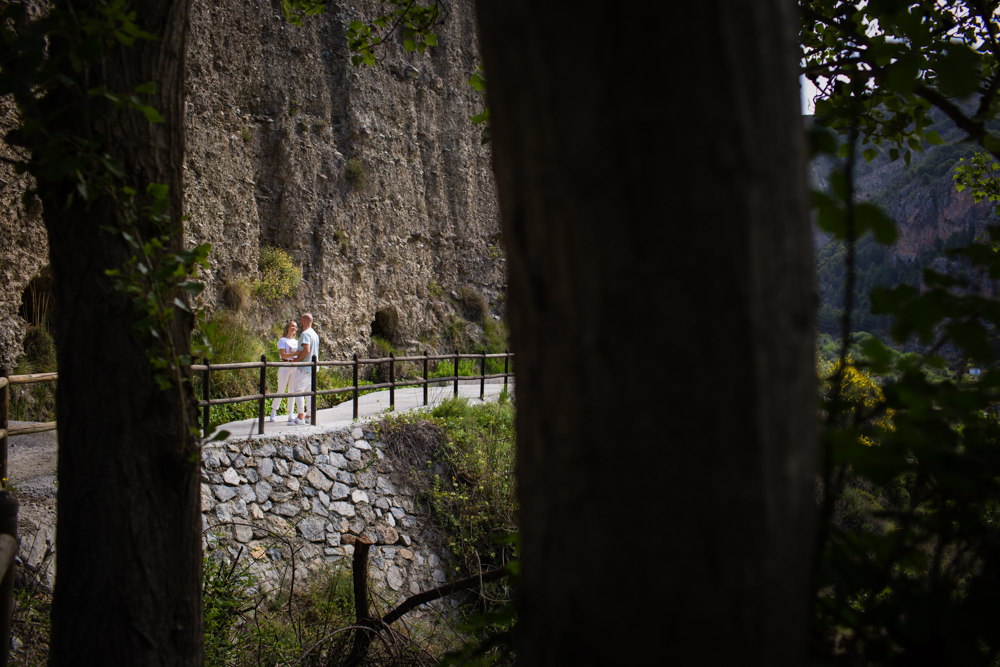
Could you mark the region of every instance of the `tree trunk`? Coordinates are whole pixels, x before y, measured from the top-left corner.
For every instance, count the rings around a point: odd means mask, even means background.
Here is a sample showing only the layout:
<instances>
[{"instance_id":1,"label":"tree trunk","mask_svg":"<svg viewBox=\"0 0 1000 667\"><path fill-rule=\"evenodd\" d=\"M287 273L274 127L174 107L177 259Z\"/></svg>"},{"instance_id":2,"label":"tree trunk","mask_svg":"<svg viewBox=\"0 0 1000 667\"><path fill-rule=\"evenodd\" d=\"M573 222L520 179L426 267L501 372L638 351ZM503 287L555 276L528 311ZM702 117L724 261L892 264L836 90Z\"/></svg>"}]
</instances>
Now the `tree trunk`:
<instances>
[{"instance_id":1,"label":"tree trunk","mask_svg":"<svg viewBox=\"0 0 1000 667\"><path fill-rule=\"evenodd\" d=\"M795 7L791 0L744 1L710 0L683 6L653 1L623 6L619 17L573 5L538 4L527 0L479 0L479 17L492 120L493 147L509 272L509 316L518 364L518 465L522 546L519 659L523 665L605 665L664 659L672 664L745 665L800 664L804 661L809 603L815 445L814 283L796 66ZM641 355L663 360L645 363L619 361ZM613 546L624 541L632 547L626 554Z\"/></svg>"},{"instance_id":2,"label":"tree trunk","mask_svg":"<svg viewBox=\"0 0 1000 667\"><path fill-rule=\"evenodd\" d=\"M104 271L122 266L130 251L122 237L102 230L102 224L124 229L121 208L109 199L65 209L66 196L76 184L38 180L49 238L57 312L59 459L57 574L52 617L51 665L201 665L202 659L201 561L198 442L187 429L196 423L195 406L187 388L158 389L146 351L152 345L149 333L133 326L143 315L126 295L117 292ZM181 250L182 164L184 155L183 86L189 0L132 3L137 25L158 37L109 51L89 87L103 84L111 92L130 92L137 86L154 80L157 93L148 99L166 121L153 125L138 111L126 109L104 122L81 115L64 119L80 137L105 132L107 151L124 162L127 184L142 194L150 182L169 185L171 212L177 224L171 247ZM171 333L186 351L190 338L191 318L177 311ZM76 12L96 12L97 2L75 2ZM139 229L148 238L156 233L147 221Z\"/></svg>"}]
</instances>

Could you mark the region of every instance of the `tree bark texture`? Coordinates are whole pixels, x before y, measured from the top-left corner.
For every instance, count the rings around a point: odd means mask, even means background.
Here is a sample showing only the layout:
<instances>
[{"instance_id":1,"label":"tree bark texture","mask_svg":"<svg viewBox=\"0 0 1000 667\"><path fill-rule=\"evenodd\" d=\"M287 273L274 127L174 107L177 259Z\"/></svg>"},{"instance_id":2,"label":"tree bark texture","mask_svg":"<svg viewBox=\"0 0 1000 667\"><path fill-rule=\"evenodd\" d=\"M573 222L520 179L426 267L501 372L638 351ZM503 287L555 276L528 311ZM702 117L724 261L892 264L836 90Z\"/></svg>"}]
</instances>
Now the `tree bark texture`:
<instances>
[{"instance_id":1,"label":"tree bark texture","mask_svg":"<svg viewBox=\"0 0 1000 667\"><path fill-rule=\"evenodd\" d=\"M479 0L479 18L492 121L493 147L509 272L509 315L518 366L518 462L522 547L519 657L522 665L607 665L661 658L673 664L786 665L804 662L809 602L815 460L814 280L796 63L795 6L791 0L709 0L678 7L658 1L627 5L618 17L574 3ZM622 356L655 353L662 363L621 363Z\"/></svg>"},{"instance_id":2,"label":"tree bark texture","mask_svg":"<svg viewBox=\"0 0 1000 667\"><path fill-rule=\"evenodd\" d=\"M59 461L57 573L52 618L51 665L202 665L201 559L198 443L186 429L196 423L195 407L189 391L159 390L146 351L151 345L151 335L132 326L143 316L126 295L118 293L104 271L123 266L130 248L120 236L102 231L102 224L124 229L121 209L109 200L63 208L74 183L38 181L49 239L57 312ZM156 94L148 98L166 121L153 125L137 110L125 110L104 121L81 114L62 117L81 137L104 132L108 152L124 162L127 184L143 194L149 182L169 185L171 210L178 224L172 247L181 250L182 168L184 149L183 104L184 64L190 0L132 2L138 26L159 38L109 50L87 86L105 85L110 92L131 92L137 85L156 81ZM171 332L186 347L190 339L191 319L178 312ZM74 2L76 12L96 12L97 1ZM139 229L147 239L156 232L147 221Z\"/></svg>"}]
</instances>

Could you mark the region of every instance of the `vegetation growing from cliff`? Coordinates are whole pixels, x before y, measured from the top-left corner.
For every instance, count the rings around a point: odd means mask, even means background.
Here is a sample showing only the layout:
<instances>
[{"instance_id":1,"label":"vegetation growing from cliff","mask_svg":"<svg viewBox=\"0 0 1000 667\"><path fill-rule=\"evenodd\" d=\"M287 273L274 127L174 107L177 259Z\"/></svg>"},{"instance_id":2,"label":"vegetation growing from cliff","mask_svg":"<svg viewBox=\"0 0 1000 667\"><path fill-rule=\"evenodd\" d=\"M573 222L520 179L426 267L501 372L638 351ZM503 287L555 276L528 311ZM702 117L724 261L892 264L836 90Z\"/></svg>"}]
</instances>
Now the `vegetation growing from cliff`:
<instances>
[{"instance_id":1,"label":"vegetation growing from cliff","mask_svg":"<svg viewBox=\"0 0 1000 667\"><path fill-rule=\"evenodd\" d=\"M253 284L253 294L269 304L274 304L292 297L302 280L302 273L292 257L288 252L282 249L269 246L261 246L259 254L259 260L260 280Z\"/></svg>"},{"instance_id":2,"label":"vegetation growing from cliff","mask_svg":"<svg viewBox=\"0 0 1000 667\"><path fill-rule=\"evenodd\" d=\"M951 272L968 276L969 262L950 258L947 251L966 246L976 238L976 229L971 224L965 231L952 234L947 241L936 240L933 248L910 260L895 256L891 248L879 243L870 235L856 241L854 250L855 276L853 294L854 313L852 319L852 331L885 332L892 321L887 314L872 314L869 294L877 287L892 287L905 284L916 288L920 286L923 270L943 258L949 260ZM817 284L820 300L817 328L819 333L835 335L839 333L843 317L843 306L845 302L847 245L845 241L833 238L816 251Z\"/></svg>"}]
</instances>

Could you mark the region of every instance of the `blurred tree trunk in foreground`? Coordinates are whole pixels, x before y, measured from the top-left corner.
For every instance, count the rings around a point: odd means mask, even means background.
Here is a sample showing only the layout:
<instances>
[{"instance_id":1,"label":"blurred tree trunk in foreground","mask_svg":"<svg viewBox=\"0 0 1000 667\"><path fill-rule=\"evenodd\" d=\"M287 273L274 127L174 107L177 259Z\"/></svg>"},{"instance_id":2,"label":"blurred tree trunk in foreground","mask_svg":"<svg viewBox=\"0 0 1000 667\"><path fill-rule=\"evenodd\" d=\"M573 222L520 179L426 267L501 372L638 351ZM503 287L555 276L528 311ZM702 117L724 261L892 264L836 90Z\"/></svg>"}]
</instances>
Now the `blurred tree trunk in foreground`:
<instances>
[{"instance_id":1,"label":"blurred tree trunk in foreground","mask_svg":"<svg viewBox=\"0 0 1000 667\"><path fill-rule=\"evenodd\" d=\"M813 535L815 451L814 284L795 44L795 5L789 0L752 3L717 0L685 5L683 12L667 2L628 4L627 21L575 4L539 4L522 0L479 0L479 16L492 122L493 146L509 269L510 323L518 364L518 424L522 557L519 657L523 665L619 664L660 655L674 664L801 664L805 655Z\"/></svg>"},{"instance_id":2,"label":"blurred tree trunk in foreground","mask_svg":"<svg viewBox=\"0 0 1000 667\"><path fill-rule=\"evenodd\" d=\"M57 573L52 616L51 665L202 665L202 639L200 513L198 440L185 428L197 419L189 391L159 390L146 350L152 345L149 333L133 327L144 315L104 272L122 266L133 251L120 235L105 232L104 225L127 230L122 205L108 197L86 206L78 195L69 209L64 205L77 184L66 180L47 181L43 172L37 176L49 241L57 311L59 460ZM181 250L182 166L184 151L183 92L185 47L190 0L132 2L136 25L157 37L106 50L88 79L64 60L61 72L87 91L103 84L109 92L130 92L140 85L155 81L156 94L142 96L162 115L164 122L152 124L137 110L127 109L109 117L74 113L61 115L57 121L77 137L105 136L106 151L125 166L124 183L142 194L150 182L169 185L170 209L178 227L171 242L174 253ZM192 318L177 310L171 334L186 349L190 339ZM103 4L94 0L74 3L71 9L80 20L97 15ZM42 101L43 112L64 108L71 99L55 93ZM162 234L148 220L140 219L135 229L146 239ZM33 147L36 157L44 154L44 146Z\"/></svg>"}]
</instances>

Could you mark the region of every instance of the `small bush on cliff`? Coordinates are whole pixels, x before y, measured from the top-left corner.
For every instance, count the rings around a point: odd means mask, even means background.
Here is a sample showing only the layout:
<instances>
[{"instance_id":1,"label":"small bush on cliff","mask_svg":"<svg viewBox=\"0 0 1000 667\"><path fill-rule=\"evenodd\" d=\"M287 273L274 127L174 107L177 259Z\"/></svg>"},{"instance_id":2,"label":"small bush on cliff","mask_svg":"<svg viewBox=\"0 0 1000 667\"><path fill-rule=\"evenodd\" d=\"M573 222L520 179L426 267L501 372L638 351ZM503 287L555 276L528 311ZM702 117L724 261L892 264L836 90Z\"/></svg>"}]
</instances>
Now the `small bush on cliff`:
<instances>
[{"instance_id":1,"label":"small bush on cliff","mask_svg":"<svg viewBox=\"0 0 1000 667\"><path fill-rule=\"evenodd\" d=\"M56 358L56 350L53 337L45 328L37 326L28 326L23 343L24 355L33 367L35 373L50 372L55 372L57 367Z\"/></svg>"},{"instance_id":2,"label":"small bush on cliff","mask_svg":"<svg viewBox=\"0 0 1000 667\"><path fill-rule=\"evenodd\" d=\"M366 185L366 174L361 162L355 158L348 159L345 175L349 183L357 190L364 190Z\"/></svg>"},{"instance_id":3,"label":"small bush on cliff","mask_svg":"<svg viewBox=\"0 0 1000 667\"><path fill-rule=\"evenodd\" d=\"M250 297L250 286L246 280L237 277L230 274L226 274L223 279L220 291L221 300L225 308L235 313L239 313L243 311L249 303Z\"/></svg>"},{"instance_id":4,"label":"small bush on cliff","mask_svg":"<svg viewBox=\"0 0 1000 667\"><path fill-rule=\"evenodd\" d=\"M268 246L262 246L259 255L259 267L261 274L261 279L254 284L253 293L268 303L274 303L287 299L293 295L302 281L302 274L291 255L285 250Z\"/></svg>"},{"instance_id":5,"label":"small bush on cliff","mask_svg":"<svg viewBox=\"0 0 1000 667\"><path fill-rule=\"evenodd\" d=\"M467 285L459 288L457 292L458 295L457 302L460 309L465 318L470 321L477 322L481 321L488 311L488 306L484 297L472 286Z\"/></svg>"}]
</instances>

